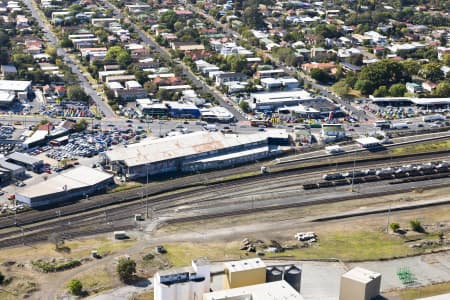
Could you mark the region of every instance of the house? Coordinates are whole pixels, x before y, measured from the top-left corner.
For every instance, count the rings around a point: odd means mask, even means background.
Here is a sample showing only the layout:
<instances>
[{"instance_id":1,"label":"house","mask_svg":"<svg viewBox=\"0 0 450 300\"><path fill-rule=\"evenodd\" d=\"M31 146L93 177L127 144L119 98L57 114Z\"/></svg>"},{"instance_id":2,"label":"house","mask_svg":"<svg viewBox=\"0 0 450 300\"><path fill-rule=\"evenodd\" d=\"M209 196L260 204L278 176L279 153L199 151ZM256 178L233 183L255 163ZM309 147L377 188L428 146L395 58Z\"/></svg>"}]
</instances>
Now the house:
<instances>
[{"instance_id":1,"label":"house","mask_svg":"<svg viewBox=\"0 0 450 300\"><path fill-rule=\"evenodd\" d=\"M326 49L319 47L313 47L311 50L311 52L310 57L315 60L320 60L326 58L326 53L327 55Z\"/></svg>"},{"instance_id":2,"label":"house","mask_svg":"<svg viewBox=\"0 0 450 300\"><path fill-rule=\"evenodd\" d=\"M429 81L426 81L422 83L422 88L426 91L431 93L432 92L436 89L437 85L437 84L434 83Z\"/></svg>"},{"instance_id":3,"label":"house","mask_svg":"<svg viewBox=\"0 0 450 300\"><path fill-rule=\"evenodd\" d=\"M13 65L1 65L1 73L4 79L5 78L10 76L13 77L17 74L17 70L15 66Z\"/></svg>"},{"instance_id":4,"label":"house","mask_svg":"<svg viewBox=\"0 0 450 300\"><path fill-rule=\"evenodd\" d=\"M277 89L281 87L282 85L282 81L274 78L268 77L270 78L264 78L260 80L261 84L266 90Z\"/></svg>"},{"instance_id":5,"label":"house","mask_svg":"<svg viewBox=\"0 0 450 300\"><path fill-rule=\"evenodd\" d=\"M373 31L369 31L364 33L364 36L368 38L372 44L383 45L385 45L387 42L387 37L378 33L379 32Z\"/></svg>"},{"instance_id":6,"label":"house","mask_svg":"<svg viewBox=\"0 0 450 300\"><path fill-rule=\"evenodd\" d=\"M224 72L226 73L217 74L216 77L216 86L220 86L225 83L227 82L240 81L246 81L248 77L245 74L232 72Z\"/></svg>"},{"instance_id":7,"label":"house","mask_svg":"<svg viewBox=\"0 0 450 300\"><path fill-rule=\"evenodd\" d=\"M255 73L255 79L260 79L274 77L272 78L277 78L285 75L285 71L282 69L274 69L272 70L260 70Z\"/></svg>"}]
</instances>

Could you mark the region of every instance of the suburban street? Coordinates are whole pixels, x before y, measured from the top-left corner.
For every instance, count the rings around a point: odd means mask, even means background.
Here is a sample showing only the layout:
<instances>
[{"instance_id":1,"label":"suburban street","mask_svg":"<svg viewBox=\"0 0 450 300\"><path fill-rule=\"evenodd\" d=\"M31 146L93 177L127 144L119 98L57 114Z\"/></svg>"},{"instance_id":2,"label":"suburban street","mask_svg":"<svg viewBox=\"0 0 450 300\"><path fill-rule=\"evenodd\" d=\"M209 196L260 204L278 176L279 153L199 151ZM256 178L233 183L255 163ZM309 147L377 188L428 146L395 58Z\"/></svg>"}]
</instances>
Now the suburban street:
<instances>
[{"instance_id":1,"label":"suburban street","mask_svg":"<svg viewBox=\"0 0 450 300\"><path fill-rule=\"evenodd\" d=\"M354 107L347 101L341 98L336 96L329 91L329 87L318 83L307 75L299 71L297 72L295 68L291 68L283 65L269 53L259 48L257 50L265 53L265 55L273 61L276 62L279 67L284 70L286 74L295 77L301 77L305 84L310 84L312 89L318 90L320 95L331 99L342 106L344 109L359 120L362 121L367 117L364 111L359 110ZM208 20L224 30L224 32L238 40L242 38L238 32L231 29L227 24L223 24L217 21L216 19L209 15L204 13L202 10L195 6L187 3L187 7L192 10L201 15Z\"/></svg>"},{"instance_id":2,"label":"suburban street","mask_svg":"<svg viewBox=\"0 0 450 300\"><path fill-rule=\"evenodd\" d=\"M180 61L177 61L177 65L182 69L184 75L188 78L197 86L201 87L204 91L213 95L216 100L220 103L220 105L228 109L234 116L237 121L245 120L241 113L237 111L235 107L231 104L224 100L224 98L219 92L202 81L196 75L191 72L189 68ZM144 31L134 24L132 24L133 29L137 32L144 43L148 46L159 52L162 56L170 60L172 59L170 53L163 47L162 47L157 43ZM108 1L104 1L105 6L114 11L116 17L123 18L121 11L115 6Z\"/></svg>"},{"instance_id":3,"label":"suburban street","mask_svg":"<svg viewBox=\"0 0 450 300\"><path fill-rule=\"evenodd\" d=\"M59 42L56 36L52 31L50 25L46 23L40 15L37 8L32 0L25 0L24 2L30 10L33 16L37 21L39 23L40 27L44 29L46 38L48 39L50 43L54 46L57 51L58 56L62 56L64 60L68 65L71 69L74 74L78 77L79 83L83 88L87 95L91 97L97 106L100 111L103 112L104 116L108 118L116 117L110 106L105 102L102 99L83 74L78 65L63 48L59 47Z\"/></svg>"}]
</instances>

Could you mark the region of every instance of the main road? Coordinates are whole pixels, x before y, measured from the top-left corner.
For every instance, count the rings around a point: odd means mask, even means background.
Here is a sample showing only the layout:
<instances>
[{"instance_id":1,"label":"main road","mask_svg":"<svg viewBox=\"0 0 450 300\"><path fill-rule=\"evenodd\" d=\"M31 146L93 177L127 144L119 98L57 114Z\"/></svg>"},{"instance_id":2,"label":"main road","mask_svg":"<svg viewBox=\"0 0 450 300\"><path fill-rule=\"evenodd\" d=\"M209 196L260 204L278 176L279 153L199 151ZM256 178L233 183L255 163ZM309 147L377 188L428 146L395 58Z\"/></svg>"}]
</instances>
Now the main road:
<instances>
[{"instance_id":1,"label":"main road","mask_svg":"<svg viewBox=\"0 0 450 300\"><path fill-rule=\"evenodd\" d=\"M181 68L184 75L192 81L196 86L201 87L204 91L213 95L215 99L217 99L220 105L228 109L234 116L237 121L241 121L246 119L242 115L234 106L224 99L224 97L216 90L205 83L198 77L184 64L180 61L175 61L177 65ZM168 60L174 60L171 56L168 50L161 46L151 38L152 37L134 23L130 23L135 32L137 32L142 41L148 46L155 50ZM124 16L120 10L120 9L115 6L108 1L104 1L103 4L114 12L115 16L119 18L123 18Z\"/></svg>"},{"instance_id":2,"label":"main road","mask_svg":"<svg viewBox=\"0 0 450 300\"><path fill-rule=\"evenodd\" d=\"M38 22L39 26L43 29L45 35L48 40L57 51L57 55L63 58L66 63L71 69L74 74L78 77L79 83L83 88L88 96L90 96L95 103L99 110L103 113L105 117L110 118L114 118L115 114L109 105L103 101L86 78L74 60L70 56L63 48L59 47L59 43L58 39L51 29L51 25L45 20L42 12L37 8L37 4L32 0L24 0L24 2L30 11L34 19Z\"/></svg>"}]
</instances>

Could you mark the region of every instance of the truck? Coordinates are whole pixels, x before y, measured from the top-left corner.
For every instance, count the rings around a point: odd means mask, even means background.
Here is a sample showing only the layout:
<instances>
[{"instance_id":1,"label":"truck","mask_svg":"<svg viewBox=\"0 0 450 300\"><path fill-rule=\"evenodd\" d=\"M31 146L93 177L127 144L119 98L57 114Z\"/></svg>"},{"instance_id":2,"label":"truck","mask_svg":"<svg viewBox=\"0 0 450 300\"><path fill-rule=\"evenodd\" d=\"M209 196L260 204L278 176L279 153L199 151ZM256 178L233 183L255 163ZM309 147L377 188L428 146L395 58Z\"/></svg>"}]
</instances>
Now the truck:
<instances>
[{"instance_id":1,"label":"truck","mask_svg":"<svg viewBox=\"0 0 450 300\"><path fill-rule=\"evenodd\" d=\"M115 231L114 234L114 239L119 240L123 239L127 239L129 238L125 231Z\"/></svg>"},{"instance_id":2,"label":"truck","mask_svg":"<svg viewBox=\"0 0 450 300\"><path fill-rule=\"evenodd\" d=\"M406 123L393 123L390 128L393 129L408 129L409 127L410 126Z\"/></svg>"},{"instance_id":3,"label":"truck","mask_svg":"<svg viewBox=\"0 0 450 300\"><path fill-rule=\"evenodd\" d=\"M423 116L423 118L422 118L424 122L428 122L443 121L445 120L445 116L440 114L436 114L432 115Z\"/></svg>"}]
</instances>

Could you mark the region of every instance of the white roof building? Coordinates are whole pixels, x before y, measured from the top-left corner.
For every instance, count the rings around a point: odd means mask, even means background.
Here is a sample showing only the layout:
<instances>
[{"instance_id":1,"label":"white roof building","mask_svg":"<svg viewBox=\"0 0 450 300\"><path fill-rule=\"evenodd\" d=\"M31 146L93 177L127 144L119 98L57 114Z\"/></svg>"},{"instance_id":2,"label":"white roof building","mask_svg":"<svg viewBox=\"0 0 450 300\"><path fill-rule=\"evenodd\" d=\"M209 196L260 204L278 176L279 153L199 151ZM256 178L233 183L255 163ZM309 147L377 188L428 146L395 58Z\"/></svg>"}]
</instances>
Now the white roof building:
<instances>
[{"instance_id":1,"label":"white roof building","mask_svg":"<svg viewBox=\"0 0 450 300\"><path fill-rule=\"evenodd\" d=\"M293 288L284 280L272 282L237 288L219 291L208 293L203 295L203 300L247 300L251 299L264 300L303 300L304 298Z\"/></svg>"}]
</instances>

